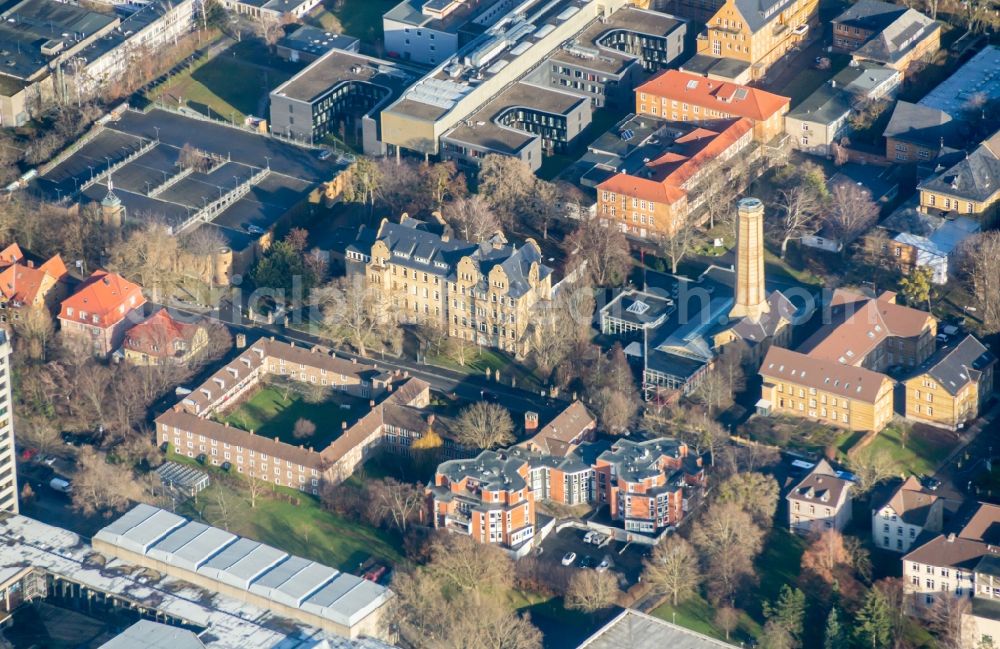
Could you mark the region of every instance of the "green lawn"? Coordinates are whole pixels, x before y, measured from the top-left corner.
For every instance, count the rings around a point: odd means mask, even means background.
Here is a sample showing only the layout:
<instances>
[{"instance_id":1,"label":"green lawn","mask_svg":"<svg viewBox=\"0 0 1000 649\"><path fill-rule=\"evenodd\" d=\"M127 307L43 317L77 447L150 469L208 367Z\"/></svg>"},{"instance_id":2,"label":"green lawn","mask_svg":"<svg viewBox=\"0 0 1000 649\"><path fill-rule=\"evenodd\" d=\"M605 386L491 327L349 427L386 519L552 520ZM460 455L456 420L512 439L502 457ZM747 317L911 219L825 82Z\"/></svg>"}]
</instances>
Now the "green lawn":
<instances>
[{"instance_id":1,"label":"green lawn","mask_svg":"<svg viewBox=\"0 0 1000 649\"><path fill-rule=\"evenodd\" d=\"M261 99L281 83L292 76L287 71L247 64L242 58L234 56L227 51L173 77L150 92L150 99L159 100L174 106L181 104L209 116L239 123L248 115L257 115Z\"/></svg>"},{"instance_id":2,"label":"green lawn","mask_svg":"<svg viewBox=\"0 0 1000 649\"><path fill-rule=\"evenodd\" d=\"M279 385L264 386L250 398L219 419L224 423L268 437L277 437L282 441L293 445L307 444L318 450L325 448L341 434L343 421L351 425L367 412L368 404L366 400L335 391L329 391L320 402L312 403L308 401L292 387L286 389ZM308 420L316 425L316 433L308 438L296 438L293 434L294 425L300 418Z\"/></svg>"},{"instance_id":3,"label":"green lawn","mask_svg":"<svg viewBox=\"0 0 1000 649\"><path fill-rule=\"evenodd\" d=\"M659 618L716 639L725 640L725 633L717 627L714 621L715 609L700 595L674 607L668 602L653 610L651 614ZM760 636L760 625L744 612L740 618L739 626L731 633L730 642L749 641Z\"/></svg>"},{"instance_id":4,"label":"green lawn","mask_svg":"<svg viewBox=\"0 0 1000 649\"><path fill-rule=\"evenodd\" d=\"M346 571L356 573L361 563L370 558L374 558L395 564L403 561L402 541L399 536L373 528L362 522L347 519L323 509L315 498L287 489L277 488L275 495L259 499L256 508L250 508L248 500L239 486L238 477L231 477L226 481L220 480L219 473L215 472L212 486L199 494L196 503L192 500L182 505L178 513L195 517L239 535L263 542L288 552ZM289 502L287 498L294 498L296 502Z\"/></svg>"},{"instance_id":5,"label":"green lawn","mask_svg":"<svg viewBox=\"0 0 1000 649\"><path fill-rule=\"evenodd\" d=\"M427 355L424 359L425 363L470 374L484 376L487 369L491 370L494 376L498 369L501 373L504 385L510 385L511 377L515 378L517 387L529 390L541 389L542 385L537 376L515 360L512 356L498 350L487 348L480 348L469 351L466 355L464 366L448 355Z\"/></svg>"},{"instance_id":6,"label":"green lawn","mask_svg":"<svg viewBox=\"0 0 1000 649\"><path fill-rule=\"evenodd\" d=\"M902 428L905 424L891 424L878 434L865 451L876 453L888 453L895 462L897 472L909 474L933 474L939 464L956 445L957 439L953 433L928 426L914 425L906 439L905 448L903 443Z\"/></svg>"},{"instance_id":7,"label":"green lawn","mask_svg":"<svg viewBox=\"0 0 1000 649\"><path fill-rule=\"evenodd\" d=\"M801 565L801 559L806 546L805 540L788 531L785 521L779 518L766 537L764 549L756 561L757 573L762 578L753 598L755 604L760 605L765 601L772 601L777 598L783 584L793 585L798 581ZM758 620L763 620L762 612L755 610L752 612Z\"/></svg>"}]
</instances>

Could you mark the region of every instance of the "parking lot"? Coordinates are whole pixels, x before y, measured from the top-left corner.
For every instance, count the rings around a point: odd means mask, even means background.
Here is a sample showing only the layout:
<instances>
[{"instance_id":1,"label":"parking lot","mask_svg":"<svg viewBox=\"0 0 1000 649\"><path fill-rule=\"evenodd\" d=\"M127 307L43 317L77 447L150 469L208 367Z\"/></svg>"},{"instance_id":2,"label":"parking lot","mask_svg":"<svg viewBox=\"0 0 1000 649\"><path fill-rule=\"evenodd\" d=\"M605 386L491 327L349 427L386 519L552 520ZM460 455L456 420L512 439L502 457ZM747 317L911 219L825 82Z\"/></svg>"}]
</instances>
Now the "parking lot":
<instances>
[{"instance_id":1,"label":"parking lot","mask_svg":"<svg viewBox=\"0 0 1000 649\"><path fill-rule=\"evenodd\" d=\"M574 528L565 528L551 534L541 543L542 553L538 558L543 561L549 561L560 565L564 556L571 552L575 553L576 557L572 564L573 568L582 568L581 562L597 566L603 559L608 558L611 564L610 571L621 574L623 585L630 585L635 583L642 571L642 559L650 548L646 546L612 541L602 548L584 541L586 530Z\"/></svg>"}]
</instances>

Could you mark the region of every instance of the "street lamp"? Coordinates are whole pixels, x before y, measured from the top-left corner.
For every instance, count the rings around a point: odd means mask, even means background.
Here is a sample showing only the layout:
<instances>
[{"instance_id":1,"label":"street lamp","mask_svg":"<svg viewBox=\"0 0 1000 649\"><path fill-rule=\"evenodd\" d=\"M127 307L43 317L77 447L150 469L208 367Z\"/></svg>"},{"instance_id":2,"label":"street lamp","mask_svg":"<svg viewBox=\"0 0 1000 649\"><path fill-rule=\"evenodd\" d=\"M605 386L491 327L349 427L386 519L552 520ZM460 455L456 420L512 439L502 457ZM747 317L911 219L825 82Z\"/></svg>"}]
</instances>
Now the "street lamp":
<instances>
[{"instance_id":1,"label":"street lamp","mask_svg":"<svg viewBox=\"0 0 1000 649\"><path fill-rule=\"evenodd\" d=\"M159 134L160 128L157 126L155 126L153 127L156 134L156 139L159 143Z\"/></svg>"}]
</instances>

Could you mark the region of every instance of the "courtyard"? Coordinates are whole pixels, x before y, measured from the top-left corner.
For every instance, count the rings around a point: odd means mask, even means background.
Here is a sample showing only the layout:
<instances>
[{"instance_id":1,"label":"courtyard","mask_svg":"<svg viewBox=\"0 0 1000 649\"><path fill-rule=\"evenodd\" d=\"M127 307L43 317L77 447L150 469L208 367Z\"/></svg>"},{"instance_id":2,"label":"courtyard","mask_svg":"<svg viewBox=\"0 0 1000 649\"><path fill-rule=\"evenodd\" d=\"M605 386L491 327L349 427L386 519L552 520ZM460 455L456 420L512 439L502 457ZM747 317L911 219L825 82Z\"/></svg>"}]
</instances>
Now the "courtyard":
<instances>
[{"instance_id":1,"label":"courtyard","mask_svg":"<svg viewBox=\"0 0 1000 649\"><path fill-rule=\"evenodd\" d=\"M283 442L294 445L306 445L320 452L340 436L345 422L350 426L368 412L368 401L339 391L319 389L315 386L276 381L266 383L246 400L218 418L220 422L267 437L276 438ZM301 421L309 422L316 427L311 434L302 434L308 427L300 426L297 432L296 425Z\"/></svg>"}]
</instances>

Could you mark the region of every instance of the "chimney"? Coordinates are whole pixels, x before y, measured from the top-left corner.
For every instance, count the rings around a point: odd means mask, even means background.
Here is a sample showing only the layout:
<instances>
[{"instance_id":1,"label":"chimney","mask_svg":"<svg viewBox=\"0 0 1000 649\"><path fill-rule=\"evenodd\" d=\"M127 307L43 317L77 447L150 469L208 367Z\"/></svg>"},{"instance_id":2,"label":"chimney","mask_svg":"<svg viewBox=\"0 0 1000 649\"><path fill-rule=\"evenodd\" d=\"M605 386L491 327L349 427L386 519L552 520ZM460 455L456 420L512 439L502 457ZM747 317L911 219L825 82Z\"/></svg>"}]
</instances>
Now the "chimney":
<instances>
[{"instance_id":1,"label":"chimney","mask_svg":"<svg viewBox=\"0 0 1000 649\"><path fill-rule=\"evenodd\" d=\"M427 423L429 427L433 425L436 419L436 417L434 413L430 413L427 417Z\"/></svg>"},{"instance_id":2,"label":"chimney","mask_svg":"<svg viewBox=\"0 0 1000 649\"><path fill-rule=\"evenodd\" d=\"M949 533L947 537L947 542L952 543L954 542L956 537L955 533Z\"/></svg>"},{"instance_id":3,"label":"chimney","mask_svg":"<svg viewBox=\"0 0 1000 649\"><path fill-rule=\"evenodd\" d=\"M357 364L357 360L356 358L352 358L352 364Z\"/></svg>"},{"instance_id":4,"label":"chimney","mask_svg":"<svg viewBox=\"0 0 1000 649\"><path fill-rule=\"evenodd\" d=\"M342 421L341 426L343 428L341 429L346 431L347 429L347 423L346 421Z\"/></svg>"},{"instance_id":5,"label":"chimney","mask_svg":"<svg viewBox=\"0 0 1000 649\"><path fill-rule=\"evenodd\" d=\"M374 399L371 399L369 402L369 406L370 408L374 408L376 404Z\"/></svg>"},{"instance_id":6,"label":"chimney","mask_svg":"<svg viewBox=\"0 0 1000 649\"><path fill-rule=\"evenodd\" d=\"M738 203L738 217L734 306L728 315L732 319L747 317L756 322L769 309L764 284L763 226L764 208L763 202L755 198L743 198Z\"/></svg>"},{"instance_id":7,"label":"chimney","mask_svg":"<svg viewBox=\"0 0 1000 649\"><path fill-rule=\"evenodd\" d=\"M526 431L532 431L538 428L539 421L539 417L538 413L531 411L527 411L524 415L524 427Z\"/></svg>"},{"instance_id":8,"label":"chimney","mask_svg":"<svg viewBox=\"0 0 1000 649\"><path fill-rule=\"evenodd\" d=\"M27 263L27 267L30 268L34 268L34 263L32 260L28 260Z\"/></svg>"}]
</instances>

